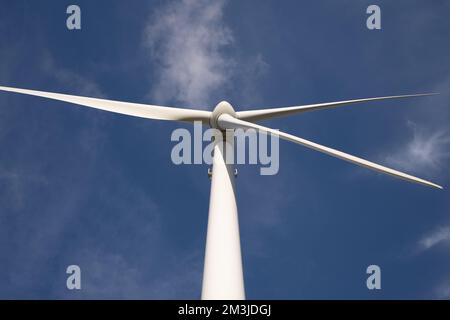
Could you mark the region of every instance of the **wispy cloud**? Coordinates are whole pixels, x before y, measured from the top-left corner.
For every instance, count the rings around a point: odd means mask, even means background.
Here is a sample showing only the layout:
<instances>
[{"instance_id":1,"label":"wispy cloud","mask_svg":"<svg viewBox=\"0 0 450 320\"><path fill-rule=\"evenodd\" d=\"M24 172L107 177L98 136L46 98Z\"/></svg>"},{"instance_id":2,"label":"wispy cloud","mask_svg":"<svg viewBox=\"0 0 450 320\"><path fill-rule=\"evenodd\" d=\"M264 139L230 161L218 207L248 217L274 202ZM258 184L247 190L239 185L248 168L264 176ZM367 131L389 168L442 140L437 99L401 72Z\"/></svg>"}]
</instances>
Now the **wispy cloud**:
<instances>
[{"instance_id":1,"label":"wispy cloud","mask_svg":"<svg viewBox=\"0 0 450 320\"><path fill-rule=\"evenodd\" d=\"M233 59L227 56L225 49L234 42L232 33L225 23L223 17L224 13L225 1L189 0L182 0L169 3L153 13L149 24L145 30L145 44L149 47L153 58L160 63L157 73L157 82L152 85L151 96L158 101L163 102L172 100L201 107L208 103L215 91L226 86L233 73Z\"/></svg>"},{"instance_id":2,"label":"wispy cloud","mask_svg":"<svg viewBox=\"0 0 450 320\"><path fill-rule=\"evenodd\" d=\"M88 96L99 98L106 98L106 94L103 92L98 84L87 77L80 74L71 70L59 67L57 63L51 54L46 51L42 58L41 65L42 70L44 75L50 76L59 83L65 86L67 91L72 90L76 90L75 94L83 95Z\"/></svg>"},{"instance_id":3,"label":"wispy cloud","mask_svg":"<svg viewBox=\"0 0 450 320\"><path fill-rule=\"evenodd\" d=\"M408 125L412 132L411 138L395 153L387 156L386 161L391 165L395 167L410 171L421 172L436 172L442 168L443 163L450 159L450 132L447 128L430 129L422 128L413 122L408 121Z\"/></svg>"},{"instance_id":4,"label":"wispy cloud","mask_svg":"<svg viewBox=\"0 0 450 320\"><path fill-rule=\"evenodd\" d=\"M447 282L437 286L434 291L435 291L435 298L440 299L449 299L450 297L450 283L448 282Z\"/></svg>"},{"instance_id":5,"label":"wispy cloud","mask_svg":"<svg viewBox=\"0 0 450 320\"><path fill-rule=\"evenodd\" d=\"M136 263L142 258L131 259L125 255L118 253L111 253L96 249L89 249L78 253L76 257L71 260L79 264L82 270L82 290L75 294L60 285L53 287L55 296L67 298L111 299L181 299L199 296L201 275L202 271L198 252L191 253L187 252L180 255L172 262L165 265L169 268L156 275L152 273L160 269L154 265L161 262L145 259L145 265L150 266L148 270L143 269L142 264ZM147 254L149 258L155 253L151 247Z\"/></svg>"},{"instance_id":6,"label":"wispy cloud","mask_svg":"<svg viewBox=\"0 0 450 320\"><path fill-rule=\"evenodd\" d=\"M239 92L242 97L243 101L254 104L252 107L259 104L264 105L263 96L260 89L258 85L260 79L264 79L268 75L270 70L270 66L261 53L257 53L256 55L253 55L247 58L243 61L239 61L239 85L242 90Z\"/></svg>"},{"instance_id":7,"label":"wispy cloud","mask_svg":"<svg viewBox=\"0 0 450 320\"><path fill-rule=\"evenodd\" d=\"M426 250L436 246L437 245L450 242L450 226L443 226L445 227L440 227L429 234L425 236L419 240L419 248L423 250Z\"/></svg>"},{"instance_id":8,"label":"wispy cloud","mask_svg":"<svg viewBox=\"0 0 450 320\"><path fill-rule=\"evenodd\" d=\"M17 209L21 209L24 207L26 199L25 200L25 195L33 188L41 187L47 184L48 182L44 176L35 174L29 172L25 173L20 171L11 171L5 170L0 164L0 185L3 191L0 196L0 204L6 203L10 203L12 208Z\"/></svg>"}]
</instances>

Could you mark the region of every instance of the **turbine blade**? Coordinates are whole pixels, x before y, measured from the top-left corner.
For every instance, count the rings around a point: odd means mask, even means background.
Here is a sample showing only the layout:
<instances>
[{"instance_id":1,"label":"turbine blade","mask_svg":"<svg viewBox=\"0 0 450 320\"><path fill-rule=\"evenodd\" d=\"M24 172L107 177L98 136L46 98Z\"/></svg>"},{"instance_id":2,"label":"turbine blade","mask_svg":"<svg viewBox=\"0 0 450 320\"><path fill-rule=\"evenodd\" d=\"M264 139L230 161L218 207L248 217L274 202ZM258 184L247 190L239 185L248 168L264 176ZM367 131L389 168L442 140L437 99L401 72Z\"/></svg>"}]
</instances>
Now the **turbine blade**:
<instances>
[{"instance_id":1,"label":"turbine blade","mask_svg":"<svg viewBox=\"0 0 450 320\"><path fill-rule=\"evenodd\" d=\"M5 91L41 97L75 104L83 106L102 110L131 116L145 118L149 119L166 120L187 121L191 122L196 121L201 121L208 124L211 112L202 110L198 110L178 108L141 104L87 97L47 92L0 86L0 91Z\"/></svg>"},{"instance_id":2,"label":"turbine blade","mask_svg":"<svg viewBox=\"0 0 450 320\"><path fill-rule=\"evenodd\" d=\"M287 107L274 108L254 110L245 111L241 111L236 113L239 119L252 122L277 117L285 116L293 114L298 113L336 107L346 105L373 101L414 97L437 95L438 93L425 93L419 94L402 95L379 97L359 99L342 101L323 103L307 105Z\"/></svg>"},{"instance_id":3,"label":"turbine blade","mask_svg":"<svg viewBox=\"0 0 450 320\"><path fill-rule=\"evenodd\" d=\"M223 114L218 119L219 126L223 129L236 129L240 128L245 129L255 129L268 134L276 135L285 140L299 144L311 149L324 153L329 155L379 172L384 173L409 181L441 189L441 186L423 179L392 169L383 166L343 152L324 146L296 136L259 125L237 119L227 114Z\"/></svg>"}]
</instances>

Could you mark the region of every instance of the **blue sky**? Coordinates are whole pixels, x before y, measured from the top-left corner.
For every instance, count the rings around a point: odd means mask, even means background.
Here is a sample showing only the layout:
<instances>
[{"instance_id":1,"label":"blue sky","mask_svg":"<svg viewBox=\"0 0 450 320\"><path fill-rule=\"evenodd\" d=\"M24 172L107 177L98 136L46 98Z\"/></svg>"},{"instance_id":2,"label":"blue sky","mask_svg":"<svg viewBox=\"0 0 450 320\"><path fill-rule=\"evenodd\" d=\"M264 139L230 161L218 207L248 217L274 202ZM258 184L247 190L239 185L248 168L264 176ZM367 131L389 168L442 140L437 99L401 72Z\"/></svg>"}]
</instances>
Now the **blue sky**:
<instances>
[{"instance_id":1,"label":"blue sky","mask_svg":"<svg viewBox=\"0 0 450 320\"><path fill-rule=\"evenodd\" d=\"M0 1L0 85L11 86L128 101L207 109L211 110L223 98L231 102L236 109L284 106L395 94L439 91L441 96L352 106L315 112L264 122L273 127L434 181L447 187L442 191L408 183L355 166L286 142L280 141L280 172L274 176L260 176L258 166L240 166L237 184L242 248L247 298L256 299L335 299L450 298L450 199L449 195L450 139L450 42L449 2L445 1L263 1L76 1L82 12L82 31L68 31L65 25L68 1L17 1ZM0 298L51 298L62 299L103 298L196 299L200 297L210 182L205 164L176 166L170 161L171 131L184 125L133 118L32 97L0 93ZM82 291L67 291L65 270L72 263L82 267ZM382 9L382 31L369 31L366 27L366 7L377 3ZM366 267L372 263L381 266L382 290L370 292L366 287Z\"/></svg>"}]
</instances>

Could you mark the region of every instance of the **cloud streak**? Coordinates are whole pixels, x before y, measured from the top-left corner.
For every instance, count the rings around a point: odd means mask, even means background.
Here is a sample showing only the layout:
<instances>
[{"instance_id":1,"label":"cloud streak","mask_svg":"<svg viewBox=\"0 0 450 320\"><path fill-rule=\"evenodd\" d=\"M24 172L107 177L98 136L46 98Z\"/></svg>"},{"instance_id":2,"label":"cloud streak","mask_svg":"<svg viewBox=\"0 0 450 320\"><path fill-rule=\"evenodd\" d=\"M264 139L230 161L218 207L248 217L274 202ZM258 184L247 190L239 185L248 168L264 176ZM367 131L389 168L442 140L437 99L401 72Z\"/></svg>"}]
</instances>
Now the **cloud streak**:
<instances>
[{"instance_id":1,"label":"cloud streak","mask_svg":"<svg viewBox=\"0 0 450 320\"><path fill-rule=\"evenodd\" d=\"M100 98L107 98L106 94L102 91L98 84L90 79L71 70L59 67L50 53L45 52L42 58L41 65L44 74L50 76L59 83L62 84L69 89L76 90L76 94L93 97Z\"/></svg>"},{"instance_id":2,"label":"cloud streak","mask_svg":"<svg viewBox=\"0 0 450 320\"><path fill-rule=\"evenodd\" d=\"M437 229L433 232L420 239L419 244L419 248L423 250L427 250L437 245L450 242L450 226L445 226Z\"/></svg>"},{"instance_id":3,"label":"cloud streak","mask_svg":"<svg viewBox=\"0 0 450 320\"><path fill-rule=\"evenodd\" d=\"M450 159L450 132L446 129L422 129L413 122L409 121L408 125L412 130L412 137L408 142L395 153L386 157L387 163L395 167L410 171L422 172L426 172L430 171L435 172L439 171L446 160Z\"/></svg>"},{"instance_id":4,"label":"cloud streak","mask_svg":"<svg viewBox=\"0 0 450 320\"><path fill-rule=\"evenodd\" d=\"M450 297L450 283L447 282L438 286L435 290L435 297L438 299L449 299Z\"/></svg>"}]
</instances>

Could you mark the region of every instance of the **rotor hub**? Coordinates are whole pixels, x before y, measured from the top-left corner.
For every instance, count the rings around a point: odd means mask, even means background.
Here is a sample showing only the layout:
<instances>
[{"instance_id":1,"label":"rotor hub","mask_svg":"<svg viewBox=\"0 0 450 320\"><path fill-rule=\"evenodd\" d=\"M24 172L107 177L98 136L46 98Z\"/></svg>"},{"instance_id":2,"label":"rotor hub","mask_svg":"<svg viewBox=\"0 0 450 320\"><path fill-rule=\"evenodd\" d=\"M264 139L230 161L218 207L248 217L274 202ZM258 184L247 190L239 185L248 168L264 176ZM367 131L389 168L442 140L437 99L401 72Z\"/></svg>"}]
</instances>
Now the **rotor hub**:
<instances>
[{"instance_id":1,"label":"rotor hub","mask_svg":"<svg viewBox=\"0 0 450 320\"><path fill-rule=\"evenodd\" d=\"M218 118L223 114L228 114L234 117L236 117L236 113L231 104L226 101L222 101L215 107L211 115L210 122L210 126L213 128L220 129L218 130L222 130L224 129L220 127L218 123Z\"/></svg>"}]
</instances>

